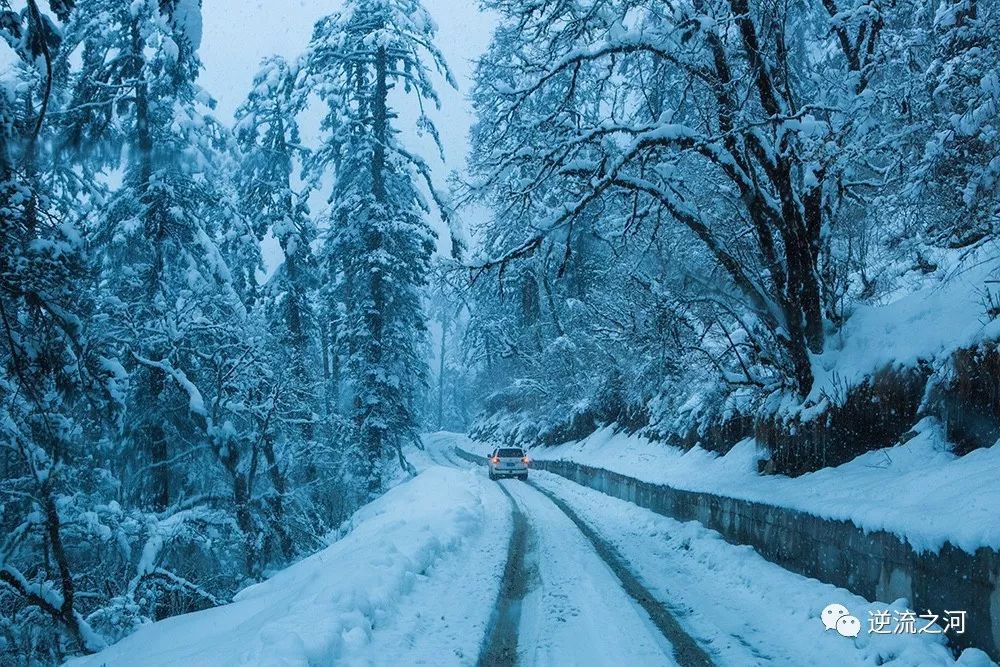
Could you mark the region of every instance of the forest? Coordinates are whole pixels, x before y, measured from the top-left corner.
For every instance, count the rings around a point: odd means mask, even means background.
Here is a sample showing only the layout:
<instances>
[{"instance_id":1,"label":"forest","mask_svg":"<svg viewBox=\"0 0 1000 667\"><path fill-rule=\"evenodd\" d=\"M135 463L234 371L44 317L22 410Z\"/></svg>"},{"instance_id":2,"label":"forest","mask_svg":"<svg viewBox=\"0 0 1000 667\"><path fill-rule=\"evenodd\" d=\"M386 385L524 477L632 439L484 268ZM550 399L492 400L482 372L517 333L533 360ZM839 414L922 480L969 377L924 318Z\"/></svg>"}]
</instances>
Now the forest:
<instances>
[{"instance_id":1,"label":"forest","mask_svg":"<svg viewBox=\"0 0 1000 667\"><path fill-rule=\"evenodd\" d=\"M719 453L752 436L762 452L759 472L796 476L899 443L924 416L937 418L958 455L992 446L1000 434L1000 7L991 0L480 0L498 22L466 94L475 112L465 172L446 173L436 120L442 87L459 86L438 44L436 21L418 0L348 0L318 22L295 60L276 55L262 61L231 124L217 118L211 90L201 88L202 0L0 0L0 649L21 664L52 664L108 646L153 621L226 603L241 589L327 545L350 514L415 472L407 454L427 431L463 431L480 440L527 447L567 443L607 425L685 450L697 446ZM902 315L890 305L922 292L965 295L968 306ZM267 273L262 248L268 238L280 246L281 265ZM305 136L300 123L310 113L322 114L317 136ZM462 224L471 206L488 211L480 225ZM442 156L426 156L410 144L418 134Z\"/></svg>"}]
</instances>

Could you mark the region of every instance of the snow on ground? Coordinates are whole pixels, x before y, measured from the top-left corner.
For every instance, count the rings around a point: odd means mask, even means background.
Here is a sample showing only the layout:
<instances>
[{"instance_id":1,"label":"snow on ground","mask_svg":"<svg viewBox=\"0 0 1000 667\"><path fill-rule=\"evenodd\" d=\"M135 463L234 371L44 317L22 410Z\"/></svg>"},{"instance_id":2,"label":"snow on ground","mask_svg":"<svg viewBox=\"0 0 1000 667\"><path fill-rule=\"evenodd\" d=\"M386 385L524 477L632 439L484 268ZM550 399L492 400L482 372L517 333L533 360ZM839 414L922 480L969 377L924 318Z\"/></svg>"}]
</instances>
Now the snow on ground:
<instances>
[{"instance_id":1,"label":"snow on ground","mask_svg":"<svg viewBox=\"0 0 1000 667\"><path fill-rule=\"evenodd\" d=\"M518 643L518 664L540 667L558 665L674 665L673 649L640 606L628 596L617 577L595 552L591 544L572 521L546 497L523 482L509 480L501 482L513 496L532 527L525 556L525 568L532 580L521 604Z\"/></svg>"},{"instance_id":2,"label":"snow on ground","mask_svg":"<svg viewBox=\"0 0 1000 667\"><path fill-rule=\"evenodd\" d=\"M864 454L849 463L793 478L757 475L757 460L761 457L753 440L742 441L723 457L697 447L688 451L603 429L580 441L531 452L538 459L566 459L681 489L714 493L793 508L831 519L848 520L866 531L885 530L905 538L915 549L936 551L947 541L971 553L981 546L1000 548L1000 523L994 519L1000 503L1000 443L959 458L950 453L939 425L930 418L917 425L918 435L905 444ZM955 350L1000 337L1000 319L988 320L983 311L989 290L994 300L1000 297L994 284L1000 264L995 247L987 247L959 261L952 257L939 258L952 268L925 277L906 294L893 293L883 304L859 307L822 354L812 359L816 381L811 399L819 402L821 395L837 397L839 391L884 367L915 366L920 359L939 370Z\"/></svg>"},{"instance_id":3,"label":"snow on ground","mask_svg":"<svg viewBox=\"0 0 1000 667\"><path fill-rule=\"evenodd\" d=\"M490 483L481 469L453 456L454 445L475 452L482 448L465 436L442 433L425 437L426 451L412 451L409 458L422 472L358 511L346 525L343 537L324 550L241 592L231 604L150 624L102 653L73 661L72 666L159 665L470 665L476 661L500 587L512 526L506 487L532 527L524 556L528 592L520 604L519 657L524 664L670 664L670 647L570 520L539 492L520 482ZM620 552L633 571L694 637L711 651L719 665L888 664L912 666L956 664L938 635L867 635L851 640L822 629L819 614L828 603L842 603L867 626L868 611L905 608L906 601L874 604L844 590L789 572L763 559L750 547L730 545L696 522L680 523L536 469L531 480L563 499ZM638 466L631 473L662 463L662 447L605 431L581 446L588 457L605 450ZM725 472L739 457L722 462L697 452L705 465L739 482L744 476L736 469ZM993 665L980 651L966 650L957 663L966 667ZM694 459L679 463L692 473L699 468ZM900 457L899 468L918 467ZM645 465L635 463L636 455L646 456ZM622 441L632 452L622 455Z\"/></svg>"},{"instance_id":4,"label":"snow on ground","mask_svg":"<svg viewBox=\"0 0 1000 667\"><path fill-rule=\"evenodd\" d=\"M848 520L866 531L886 530L906 539L917 550L937 551L947 541L971 553L981 546L1000 548L1000 522L996 521L996 510L1000 505L1000 444L958 457L947 450L940 426L933 419L926 419L917 426L918 435L902 445L867 453L843 465L790 478L777 475L763 476L756 473L759 454L754 440L743 440L723 457L698 447L688 451L604 427L582 441L532 450L529 455L540 460L565 459L676 488L718 494L792 508L830 519ZM468 450L483 454L488 445L475 442Z\"/></svg>"},{"instance_id":5,"label":"snow on ground","mask_svg":"<svg viewBox=\"0 0 1000 667\"><path fill-rule=\"evenodd\" d=\"M129 665L159 666L284 665L348 665L405 664L466 665L474 662L499 587L495 563L504 563L510 530L510 514L497 515L494 508L509 506L497 487L472 471L427 465L424 471L358 511L349 522L343 537L331 546L240 592L232 604L168 619L148 625L99 654L71 661L73 667ZM488 516L491 529L483 530Z\"/></svg>"},{"instance_id":6,"label":"snow on ground","mask_svg":"<svg viewBox=\"0 0 1000 667\"><path fill-rule=\"evenodd\" d=\"M905 610L906 600L872 603L846 590L792 573L764 559L750 547L731 545L696 521L682 523L542 471L532 472L533 483L558 495L605 539L610 541L651 592L674 612L682 626L712 653L719 667L755 665L791 666L818 664L848 667L856 665L940 666L956 664L940 635L925 634L869 635L869 611ZM862 632L855 640L824 629L819 613L830 603L842 604L862 622ZM969 648L956 663L968 667L985 667L993 664L983 652Z\"/></svg>"}]
</instances>

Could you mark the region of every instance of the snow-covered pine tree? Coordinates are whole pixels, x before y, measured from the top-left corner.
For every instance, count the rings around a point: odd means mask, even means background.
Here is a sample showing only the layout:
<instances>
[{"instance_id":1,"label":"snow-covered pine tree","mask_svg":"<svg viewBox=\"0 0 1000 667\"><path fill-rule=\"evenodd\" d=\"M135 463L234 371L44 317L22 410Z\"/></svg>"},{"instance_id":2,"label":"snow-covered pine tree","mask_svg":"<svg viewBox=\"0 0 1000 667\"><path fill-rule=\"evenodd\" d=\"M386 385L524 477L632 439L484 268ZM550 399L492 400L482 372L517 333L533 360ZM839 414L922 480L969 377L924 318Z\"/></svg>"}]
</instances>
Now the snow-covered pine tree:
<instances>
[{"instance_id":1,"label":"snow-covered pine tree","mask_svg":"<svg viewBox=\"0 0 1000 667\"><path fill-rule=\"evenodd\" d=\"M118 274L109 287L120 307L112 316L123 326L119 339L137 344L133 352L143 358L162 359L168 350L162 335L176 299L170 293L174 275L199 265L185 257L198 241L209 238L191 207L201 200L181 158L188 140L176 131L185 113L192 120L197 89L192 85L199 66L196 54L198 34L187 35L168 13L173 3L165 3L163 12L156 0L125 3L108 0L82 1L67 29L67 47L81 52L84 65L72 78L72 93L65 124L68 145L103 161L107 167L124 170L123 185L92 222L107 274ZM130 424L128 437L146 453L136 464L152 464L148 481L137 494L160 512L168 508L171 498L168 436L164 418L156 408L168 392L167 379L159 370L141 370L136 389L147 409Z\"/></svg>"},{"instance_id":2,"label":"snow-covered pine tree","mask_svg":"<svg viewBox=\"0 0 1000 667\"><path fill-rule=\"evenodd\" d=\"M297 191L293 184L296 166L308 155L300 139L297 117L300 98L293 94L296 72L282 57L274 56L264 60L254 79L249 97L236 113L236 135L242 153L239 180L240 201L246 215L259 225L258 236L270 231L280 245L285 260L269 282L269 291L276 296L278 308L287 331L288 358L295 384L305 392L313 393L314 341L315 324L311 301L315 283L315 263L312 245L317 235L304 193ZM311 420L312 414L303 417Z\"/></svg>"},{"instance_id":3,"label":"snow-covered pine tree","mask_svg":"<svg viewBox=\"0 0 1000 667\"><path fill-rule=\"evenodd\" d=\"M269 323L270 345L283 387L282 427L277 435L278 442L265 441L265 458L275 489L287 483L279 477L275 447L280 446L285 458L297 462L298 478L292 479L308 507L319 511L306 513L315 519L306 532L322 535L343 517L335 482L338 478L329 446L328 412L324 412L323 362L320 337L315 314L318 295L317 264L314 243L318 236L313 217L309 213L306 187L296 188L297 171L309 155L300 138L297 115L301 110L301 97L295 94L296 69L280 56L272 56L262 61L247 99L236 112L235 131L240 150L238 186L243 214L256 222L258 238L270 232L280 245L284 260L261 290ZM285 492L270 497L274 515L285 518ZM290 557L294 548L288 532L280 545L286 557Z\"/></svg>"},{"instance_id":4,"label":"snow-covered pine tree","mask_svg":"<svg viewBox=\"0 0 1000 667\"><path fill-rule=\"evenodd\" d=\"M338 320L337 337L346 354L346 386L352 397L352 416L366 469L363 493L376 494L383 485L383 461L394 453L402 466L408 467L401 449L406 441L418 441L417 392L427 376L422 347L426 328L419 289L425 285L435 238L427 219L429 208L421 192L421 182L442 209L442 202L433 187L428 165L400 142L397 114L392 107L398 87L414 96L419 109L418 128L431 135L440 148L436 128L424 112L424 104L440 105L431 78L431 67L455 84L440 52L434 44L436 26L419 0L350 0L340 13L323 18L316 24L300 80L303 94L314 94L327 105L323 142L311 164L315 172L333 171L334 184L330 199L329 231L324 250L325 281L339 288L344 311L340 316L327 312L324 317Z\"/></svg>"},{"instance_id":5,"label":"snow-covered pine tree","mask_svg":"<svg viewBox=\"0 0 1000 667\"><path fill-rule=\"evenodd\" d=\"M206 112L212 101L194 83L199 69L200 7L198 0L119 2L115 0L83 0L66 30L68 48L80 50L83 66L69 74L73 93L64 115L67 144L108 171L121 171L123 180L106 204L87 216L95 249L101 262L106 323L130 376L129 413L119 437L121 464L130 483L123 489L126 500L165 518L180 512L203 525L211 512L231 512L240 536L217 541L215 549L238 548L242 556L228 561L226 571L214 577L214 591L224 594L247 574L255 577L270 558L268 536L285 528L271 523L265 501L253 493L259 466L280 403L263 313L252 309L258 292L254 272L260 268L259 238L238 209L230 176L233 172L231 135ZM136 585L129 585L123 604L133 603L140 586L159 581L153 575L169 552L158 549L152 561L134 564ZM190 557L174 564L194 580L200 576L198 560ZM211 593L192 583L186 590L195 599L213 599ZM198 541L197 531L172 533ZM156 595L144 596L155 612Z\"/></svg>"},{"instance_id":6,"label":"snow-covered pine tree","mask_svg":"<svg viewBox=\"0 0 1000 667\"><path fill-rule=\"evenodd\" d=\"M435 365L431 369L432 385L428 390L425 402L424 424L429 431L449 430L460 431L466 429L471 418L469 392L472 373L463 356L462 344L470 314L470 301L467 297L467 271L465 267L449 259L437 258L433 261L428 290L427 305L431 321L435 323L440 335L434 354L436 358Z\"/></svg>"},{"instance_id":7,"label":"snow-covered pine tree","mask_svg":"<svg viewBox=\"0 0 1000 667\"><path fill-rule=\"evenodd\" d=\"M89 531L76 529L113 497L115 483L106 470L101 441L106 425L119 410L120 367L90 319L95 309L94 274L80 229L66 213L86 203L74 174L52 152L51 118L57 106L58 86L54 73L62 59L58 22L67 19L70 3L50 2L51 15L32 0L23 11L13 12L8 2L0 2L0 44L5 70L0 77L0 480L0 619L4 657L18 655L27 663L57 662L68 651L93 651L105 645L86 617L90 595L84 573L95 541Z\"/></svg>"},{"instance_id":8,"label":"snow-covered pine tree","mask_svg":"<svg viewBox=\"0 0 1000 667\"><path fill-rule=\"evenodd\" d=\"M66 134L70 143L111 169L122 169L123 181L108 203L93 215L91 223L109 281L106 288L114 295L116 336L127 348L135 374L136 405L144 407L128 424L126 437L145 453L135 464L150 467L148 483L136 487L137 495L162 512L175 497L168 460L177 454L170 445L171 420L163 415L176 391L168 373L145 362L166 360L193 369L202 354L213 354L200 345L181 353L177 342L198 333L210 338L222 329L209 331L195 324L202 317L236 326L247 314L239 293L249 287L246 280L234 280L225 256L255 254L256 240L228 225L224 235L220 230L226 201L231 201L217 171L213 173L213 158L223 133L203 109L210 101L194 82L199 69L200 7L197 0L118 2L114 0L81 1L66 33L70 48L80 49L84 66L72 75L73 98L67 109Z\"/></svg>"}]
</instances>

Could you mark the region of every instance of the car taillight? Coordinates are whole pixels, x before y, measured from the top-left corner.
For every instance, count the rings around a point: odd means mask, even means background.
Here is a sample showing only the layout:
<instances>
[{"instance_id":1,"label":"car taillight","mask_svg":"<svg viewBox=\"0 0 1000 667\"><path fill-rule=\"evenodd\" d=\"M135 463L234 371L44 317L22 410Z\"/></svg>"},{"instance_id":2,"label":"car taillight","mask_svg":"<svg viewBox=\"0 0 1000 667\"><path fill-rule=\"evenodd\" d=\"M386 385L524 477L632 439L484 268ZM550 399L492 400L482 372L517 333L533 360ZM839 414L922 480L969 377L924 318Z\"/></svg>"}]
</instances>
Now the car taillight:
<instances>
[{"instance_id":1,"label":"car taillight","mask_svg":"<svg viewBox=\"0 0 1000 667\"><path fill-rule=\"evenodd\" d=\"M498 464L500 461L499 457L495 457L491 460L494 464Z\"/></svg>"},{"instance_id":2,"label":"car taillight","mask_svg":"<svg viewBox=\"0 0 1000 667\"><path fill-rule=\"evenodd\" d=\"M522 462L526 465L530 463L530 460L528 456L524 456L522 459Z\"/></svg>"}]
</instances>

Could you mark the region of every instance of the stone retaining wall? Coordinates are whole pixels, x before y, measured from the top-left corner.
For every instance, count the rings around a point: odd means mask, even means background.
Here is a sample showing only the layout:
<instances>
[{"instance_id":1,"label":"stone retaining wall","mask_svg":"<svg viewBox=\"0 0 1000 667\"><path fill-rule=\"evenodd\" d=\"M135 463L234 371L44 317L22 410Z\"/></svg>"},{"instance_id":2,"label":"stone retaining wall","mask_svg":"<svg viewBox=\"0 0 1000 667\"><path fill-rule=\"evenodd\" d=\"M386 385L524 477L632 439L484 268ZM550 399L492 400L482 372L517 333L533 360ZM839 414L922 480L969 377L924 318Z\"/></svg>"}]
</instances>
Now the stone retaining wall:
<instances>
[{"instance_id":1,"label":"stone retaining wall","mask_svg":"<svg viewBox=\"0 0 1000 667\"><path fill-rule=\"evenodd\" d=\"M919 553L894 534L881 531L867 533L848 521L833 521L791 509L705 493L680 490L668 486L649 483L609 471L567 461L534 460L531 466L563 476L577 483L681 521L695 520L720 533L728 542L753 546L763 557L791 571L847 589L870 600L892 601L905 596L916 611L967 610L965 634L948 634L958 648L977 647L1000 661L1000 552L982 547L973 555L946 543L938 553Z\"/></svg>"}]
</instances>

